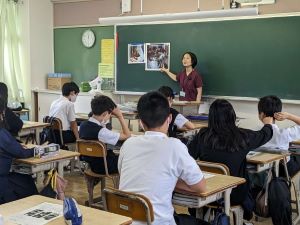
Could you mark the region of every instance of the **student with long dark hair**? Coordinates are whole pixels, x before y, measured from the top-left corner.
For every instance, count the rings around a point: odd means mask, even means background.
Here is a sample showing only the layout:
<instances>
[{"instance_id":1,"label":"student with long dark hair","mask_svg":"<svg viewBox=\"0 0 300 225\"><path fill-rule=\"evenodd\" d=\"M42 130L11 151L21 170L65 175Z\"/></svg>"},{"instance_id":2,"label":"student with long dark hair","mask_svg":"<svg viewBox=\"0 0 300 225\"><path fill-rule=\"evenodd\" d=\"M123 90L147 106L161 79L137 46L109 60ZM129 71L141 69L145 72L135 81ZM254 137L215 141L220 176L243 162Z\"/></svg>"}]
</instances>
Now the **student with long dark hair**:
<instances>
[{"instance_id":1,"label":"student with long dark hair","mask_svg":"<svg viewBox=\"0 0 300 225\"><path fill-rule=\"evenodd\" d=\"M21 130L23 126L23 122L11 109L7 107L8 99L8 89L6 84L2 82L0 82L0 96L4 102L4 109L3 114L5 119L4 122L6 128L13 136L17 136L19 131Z\"/></svg>"},{"instance_id":2,"label":"student with long dark hair","mask_svg":"<svg viewBox=\"0 0 300 225\"><path fill-rule=\"evenodd\" d=\"M6 106L6 102L4 98L0 96L0 204L12 201L32 195L36 194L38 193L32 177L29 175L22 174L10 172L11 167L13 159L18 158L26 158L34 156L34 149L24 149L9 132L5 129L4 118L5 114L4 113Z\"/></svg>"},{"instance_id":3,"label":"student with long dark hair","mask_svg":"<svg viewBox=\"0 0 300 225\"><path fill-rule=\"evenodd\" d=\"M249 194L250 188L248 174L246 168L246 156L250 150L252 150L266 143L271 139L273 132L271 124L272 124L272 117L265 117L262 122L266 125L261 130L255 131L240 128L236 126L236 114L231 104L227 100L219 99L213 102L209 110L209 114L208 127L200 130L189 146L189 152L193 158L211 162L222 163L228 166L231 174L229 175L246 178L246 183L234 188L231 194L231 204L236 205L241 204L244 209L244 219L251 219L253 210L245 205L250 204L252 200Z\"/></svg>"}]
</instances>

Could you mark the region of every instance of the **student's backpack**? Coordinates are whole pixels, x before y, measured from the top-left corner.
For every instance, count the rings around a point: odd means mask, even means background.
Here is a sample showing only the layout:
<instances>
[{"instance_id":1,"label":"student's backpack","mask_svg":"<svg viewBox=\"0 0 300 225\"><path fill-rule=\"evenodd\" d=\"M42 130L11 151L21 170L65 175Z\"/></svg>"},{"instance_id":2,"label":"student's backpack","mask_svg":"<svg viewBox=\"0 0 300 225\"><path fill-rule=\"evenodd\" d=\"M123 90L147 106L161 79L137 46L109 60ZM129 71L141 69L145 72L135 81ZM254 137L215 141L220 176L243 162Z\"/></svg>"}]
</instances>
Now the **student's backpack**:
<instances>
[{"instance_id":1,"label":"student's backpack","mask_svg":"<svg viewBox=\"0 0 300 225\"><path fill-rule=\"evenodd\" d=\"M276 225L292 225L292 216L291 199L290 186L290 182L287 182L287 180L281 177L276 177L274 176L269 185L268 195L269 215L271 216L273 224Z\"/></svg>"},{"instance_id":2,"label":"student's backpack","mask_svg":"<svg viewBox=\"0 0 300 225\"><path fill-rule=\"evenodd\" d=\"M52 127L53 127L53 125L55 117L54 117L47 116L43 118L43 122L45 123L49 123L50 125L48 127L44 128L42 132L40 134L40 144L44 144L45 142L54 143L58 143L57 139L56 141L56 136L54 131Z\"/></svg>"},{"instance_id":3,"label":"student's backpack","mask_svg":"<svg viewBox=\"0 0 300 225\"><path fill-rule=\"evenodd\" d=\"M211 224L214 225L230 225L230 221L229 216L228 216L223 212L217 212L214 219Z\"/></svg>"}]
</instances>

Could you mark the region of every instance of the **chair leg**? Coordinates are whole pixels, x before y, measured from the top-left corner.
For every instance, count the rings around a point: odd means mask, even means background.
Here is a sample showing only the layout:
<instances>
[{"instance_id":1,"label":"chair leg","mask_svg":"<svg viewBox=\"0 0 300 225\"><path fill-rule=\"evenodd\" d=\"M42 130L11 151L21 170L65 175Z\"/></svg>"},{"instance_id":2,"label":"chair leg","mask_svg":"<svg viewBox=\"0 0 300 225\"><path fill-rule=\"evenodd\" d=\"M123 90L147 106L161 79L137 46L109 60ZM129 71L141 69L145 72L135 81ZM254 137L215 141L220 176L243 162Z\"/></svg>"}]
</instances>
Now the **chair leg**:
<instances>
[{"instance_id":1,"label":"chair leg","mask_svg":"<svg viewBox=\"0 0 300 225\"><path fill-rule=\"evenodd\" d=\"M114 188L118 189L119 188L119 184L120 178L119 176L113 176L112 179L114 187Z\"/></svg>"},{"instance_id":2,"label":"chair leg","mask_svg":"<svg viewBox=\"0 0 300 225\"><path fill-rule=\"evenodd\" d=\"M234 208L236 209L232 209L233 216L234 220L234 224L237 225L243 225L243 209L241 208Z\"/></svg>"},{"instance_id":3,"label":"chair leg","mask_svg":"<svg viewBox=\"0 0 300 225\"><path fill-rule=\"evenodd\" d=\"M95 178L89 176L85 176L86 181L87 185L88 193L88 202L86 202L86 206L87 204L90 208L94 202L93 195L94 188L95 184Z\"/></svg>"}]
</instances>

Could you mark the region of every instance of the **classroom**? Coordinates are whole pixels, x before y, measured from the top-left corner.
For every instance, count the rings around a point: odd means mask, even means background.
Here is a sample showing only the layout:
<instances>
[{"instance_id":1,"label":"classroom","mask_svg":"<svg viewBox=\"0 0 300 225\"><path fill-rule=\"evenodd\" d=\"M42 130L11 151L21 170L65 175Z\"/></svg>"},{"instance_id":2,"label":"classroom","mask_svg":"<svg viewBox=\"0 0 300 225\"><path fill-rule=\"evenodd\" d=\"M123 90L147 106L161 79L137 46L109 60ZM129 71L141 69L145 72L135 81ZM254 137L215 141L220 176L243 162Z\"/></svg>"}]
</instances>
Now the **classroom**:
<instances>
[{"instance_id":1,"label":"classroom","mask_svg":"<svg viewBox=\"0 0 300 225\"><path fill-rule=\"evenodd\" d=\"M72 0L0 0L0 187L0 224L64 224L68 219L73 224L178 224L228 224L243 225L300 224L300 66L300 2L296 0ZM286 208L272 207L279 204Z\"/></svg>"}]
</instances>

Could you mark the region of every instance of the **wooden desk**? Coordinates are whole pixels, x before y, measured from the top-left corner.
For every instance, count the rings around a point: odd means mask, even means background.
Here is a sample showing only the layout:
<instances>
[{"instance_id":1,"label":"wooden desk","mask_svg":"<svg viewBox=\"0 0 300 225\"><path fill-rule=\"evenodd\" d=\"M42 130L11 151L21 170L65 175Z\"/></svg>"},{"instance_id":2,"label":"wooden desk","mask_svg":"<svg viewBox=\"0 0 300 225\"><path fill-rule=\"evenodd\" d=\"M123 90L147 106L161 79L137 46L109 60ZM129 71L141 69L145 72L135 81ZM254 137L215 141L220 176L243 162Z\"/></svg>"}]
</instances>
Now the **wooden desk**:
<instances>
[{"instance_id":1,"label":"wooden desk","mask_svg":"<svg viewBox=\"0 0 300 225\"><path fill-rule=\"evenodd\" d=\"M191 138L195 135L197 134L200 129L208 126L208 122L206 121L201 121L196 122L193 122L193 123L195 127L196 128L188 130L184 130L180 131L179 129L179 133L178 136L181 137L187 138Z\"/></svg>"},{"instance_id":2,"label":"wooden desk","mask_svg":"<svg viewBox=\"0 0 300 225\"><path fill-rule=\"evenodd\" d=\"M68 164L70 160L80 155L78 152L68 151L64 150L60 150L58 154L59 155L49 157L47 158L35 158L33 157L25 159L17 159L13 162L12 169L13 171L31 174L40 172L52 169L57 167L58 168L58 172L62 177L63 175L63 168L67 162Z\"/></svg>"},{"instance_id":3,"label":"wooden desk","mask_svg":"<svg viewBox=\"0 0 300 225\"><path fill-rule=\"evenodd\" d=\"M100 210L92 208L79 205L82 214L83 220L83 224L90 225L108 225L106 224L113 225L127 225L133 223L131 218L115 214ZM15 225L15 223L9 221L9 216L10 216L27 209L35 206L44 202L46 202L63 205L62 201L46 197L37 195L35 195L15 201L8 203L0 205L0 210L1 214L4 218L4 225ZM64 225L66 224L63 217L60 217L47 224L52 225Z\"/></svg>"},{"instance_id":4,"label":"wooden desk","mask_svg":"<svg viewBox=\"0 0 300 225\"><path fill-rule=\"evenodd\" d=\"M50 125L49 123L38 122L32 121L23 121L23 126L20 132L19 131L19 136L21 136L23 132L24 133L28 131L33 132L31 133L35 134L35 138L36 144L39 144L39 136L41 132L43 129L44 128Z\"/></svg>"},{"instance_id":5,"label":"wooden desk","mask_svg":"<svg viewBox=\"0 0 300 225\"><path fill-rule=\"evenodd\" d=\"M179 111L182 115L183 113L183 108L189 106L195 106L196 108L196 112L198 112L198 109L200 105L203 102L193 101L174 101L172 105L173 106L179 107Z\"/></svg>"},{"instance_id":6,"label":"wooden desk","mask_svg":"<svg viewBox=\"0 0 300 225\"><path fill-rule=\"evenodd\" d=\"M217 174L213 174L214 176L206 179L206 184L207 188L204 193L193 193L177 189L175 191L172 201L174 204L187 207L196 208L200 208L210 203L218 200L224 197L225 207L225 214L230 215L229 211L230 209L230 194L233 188L237 186L246 182L244 178L229 176ZM204 172L204 175L211 174Z\"/></svg>"},{"instance_id":7,"label":"wooden desk","mask_svg":"<svg viewBox=\"0 0 300 225\"><path fill-rule=\"evenodd\" d=\"M255 172L259 172L275 167L276 174L278 177L279 169L279 162L291 154L289 153L277 154L261 152L255 152L255 155L251 156L247 156L247 163L252 164L254 164L256 167Z\"/></svg>"},{"instance_id":8,"label":"wooden desk","mask_svg":"<svg viewBox=\"0 0 300 225\"><path fill-rule=\"evenodd\" d=\"M300 145L300 140L297 140L290 143L297 145Z\"/></svg>"}]
</instances>

